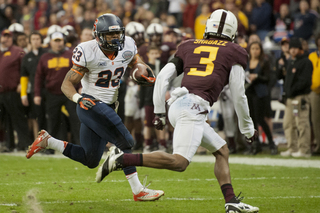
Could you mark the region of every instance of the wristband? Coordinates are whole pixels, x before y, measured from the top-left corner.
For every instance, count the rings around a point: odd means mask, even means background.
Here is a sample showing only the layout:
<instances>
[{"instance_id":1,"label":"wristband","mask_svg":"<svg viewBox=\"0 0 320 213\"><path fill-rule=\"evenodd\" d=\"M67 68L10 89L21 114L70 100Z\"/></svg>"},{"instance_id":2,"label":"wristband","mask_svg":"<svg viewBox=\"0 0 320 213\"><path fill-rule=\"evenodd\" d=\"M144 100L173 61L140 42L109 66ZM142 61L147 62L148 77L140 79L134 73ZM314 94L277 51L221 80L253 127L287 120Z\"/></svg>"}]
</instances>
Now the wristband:
<instances>
[{"instance_id":1,"label":"wristband","mask_svg":"<svg viewBox=\"0 0 320 213\"><path fill-rule=\"evenodd\" d=\"M78 100L83 97L79 94L77 93L75 93L72 98L73 102L78 103Z\"/></svg>"}]
</instances>

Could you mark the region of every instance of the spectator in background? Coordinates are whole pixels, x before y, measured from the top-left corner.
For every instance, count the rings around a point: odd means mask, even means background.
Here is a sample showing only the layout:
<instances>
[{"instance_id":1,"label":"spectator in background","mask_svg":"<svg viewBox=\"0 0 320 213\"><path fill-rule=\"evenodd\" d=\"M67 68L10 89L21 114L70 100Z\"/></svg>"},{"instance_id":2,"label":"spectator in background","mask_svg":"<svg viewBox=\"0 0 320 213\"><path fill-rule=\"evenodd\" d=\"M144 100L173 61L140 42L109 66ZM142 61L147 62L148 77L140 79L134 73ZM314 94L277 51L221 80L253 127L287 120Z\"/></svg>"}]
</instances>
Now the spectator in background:
<instances>
[{"instance_id":1,"label":"spectator in background","mask_svg":"<svg viewBox=\"0 0 320 213\"><path fill-rule=\"evenodd\" d=\"M84 28L81 33L80 36L80 43L92 40L93 39L92 30L91 28Z\"/></svg>"},{"instance_id":2,"label":"spectator in background","mask_svg":"<svg viewBox=\"0 0 320 213\"><path fill-rule=\"evenodd\" d=\"M48 4L47 13L48 18L50 15L51 14L55 14L62 10L62 1L56 0L49 0L50 3Z\"/></svg>"},{"instance_id":3,"label":"spectator in background","mask_svg":"<svg viewBox=\"0 0 320 213\"><path fill-rule=\"evenodd\" d=\"M45 1L39 1L38 4L37 11L35 12L34 19L34 28L35 30L39 30L44 26L40 26L40 22L39 21L40 17L46 16L45 17L47 18L46 14L47 8L47 2Z\"/></svg>"},{"instance_id":4,"label":"spectator in background","mask_svg":"<svg viewBox=\"0 0 320 213\"><path fill-rule=\"evenodd\" d=\"M0 29L1 33L4 29L7 29L10 25L11 23L9 19L5 16L5 9L7 6L6 0L0 0Z\"/></svg>"},{"instance_id":5,"label":"spectator in background","mask_svg":"<svg viewBox=\"0 0 320 213\"><path fill-rule=\"evenodd\" d=\"M152 136L154 132L156 135L157 141L159 145L157 150L163 151L167 151L167 146L165 138L165 130L156 130L152 122L155 117L154 111L153 98L153 93L154 87L153 86L149 87L140 87L140 108L144 107L145 111L144 130L144 136L145 146L142 153L149 153L153 151L153 146L152 148L153 140ZM161 56L161 51L159 47L150 45L148 49L147 56L148 54L148 63L147 63L154 72L155 76L157 76L164 65L157 59Z\"/></svg>"},{"instance_id":6,"label":"spectator in background","mask_svg":"<svg viewBox=\"0 0 320 213\"><path fill-rule=\"evenodd\" d=\"M315 29L315 33L313 34L317 34L320 33L320 4L319 0L311 0L310 3L310 13L314 14L316 17L316 21L314 29Z\"/></svg>"},{"instance_id":7,"label":"spectator in background","mask_svg":"<svg viewBox=\"0 0 320 213\"><path fill-rule=\"evenodd\" d=\"M270 31L272 31L274 26L272 8L269 3L268 3L264 0L256 0L256 5L253 7L251 16L249 21L250 23L250 30L258 35L263 42L264 39Z\"/></svg>"},{"instance_id":8,"label":"spectator in background","mask_svg":"<svg viewBox=\"0 0 320 213\"><path fill-rule=\"evenodd\" d=\"M299 6L300 0L290 0L289 7L290 14L292 14L292 15L297 13L298 11L299 13Z\"/></svg>"},{"instance_id":9,"label":"spectator in background","mask_svg":"<svg viewBox=\"0 0 320 213\"><path fill-rule=\"evenodd\" d=\"M175 16L175 17L177 21L177 26L178 28L183 26L183 15L184 9L186 5L186 1L184 0L167 0L169 1L168 14L171 15Z\"/></svg>"},{"instance_id":10,"label":"spectator in background","mask_svg":"<svg viewBox=\"0 0 320 213\"><path fill-rule=\"evenodd\" d=\"M194 32L194 27L196 15L196 11L198 7L198 1L196 0L189 0L183 13L183 27L192 29Z\"/></svg>"},{"instance_id":11,"label":"spectator in background","mask_svg":"<svg viewBox=\"0 0 320 213\"><path fill-rule=\"evenodd\" d=\"M31 46L30 52L25 55L22 60L21 69L21 79L20 77L21 91L20 93L21 97L21 101L24 106L28 108L28 117L30 121L29 125L33 131L34 139L37 138L39 127L45 128L45 116L44 103L40 106L34 104L34 83L35 75L38 63L40 58L46 51L41 47L43 38L39 32L32 32L29 38L29 42ZM30 82L31 87L29 88L27 87Z\"/></svg>"},{"instance_id":12,"label":"spectator in background","mask_svg":"<svg viewBox=\"0 0 320 213\"><path fill-rule=\"evenodd\" d=\"M273 1L273 10L275 14L279 14L281 10L281 5L285 4L288 5L290 4L290 0L275 0L277 1Z\"/></svg>"},{"instance_id":13,"label":"spectator in background","mask_svg":"<svg viewBox=\"0 0 320 213\"><path fill-rule=\"evenodd\" d=\"M21 62L24 55L23 49L14 45L13 44L12 32L5 30L1 32L0 43L0 106L3 110L0 111L0 117L5 118L6 136L6 145L7 151L14 151L15 145L13 131L14 129L17 133L18 139L17 150L26 150L27 146L31 144L31 139L29 136L27 118L25 111L21 102L20 95L20 78Z\"/></svg>"},{"instance_id":14,"label":"spectator in background","mask_svg":"<svg viewBox=\"0 0 320 213\"><path fill-rule=\"evenodd\" d=\"M280 12L277 14L276 15L275 32L274 33L273 38L276 43L280 42L282 38L288 38L290 37L292 33L289 31L293 29L292 27L293 22L289 12L289 8L287 4L282 4L280 7Z\"/></svg>"},{"instance_id":15,"label":"spectator in background","mask_svg":"<svg viewBox=\"0 0 320 213\"><path fill-rule=\"evenodd\" d=\"M289 41L287 38L283 38L280 43L281 47L281 56L276 61L276 68L277 78L283 80L285 80L286 72L286 68L288 64L288 61L290 57L289 48ZM285 104L285 100L281 97L279 95L279 100L283 103Z\"/></svg>"},{"instance_id":16,"label":"spectator in background","mask_svg":"<svg viewBox=\"0 0 320 213\"><path fill-rule=\"evenodd\" d=\"M28 46L28 40L27 36L24 32L20 32L16 34L16 36L14 44L17 46L21 47L24 51L26 53L30 52L29 51Z\"/></svg>"},{"instance_id":17,"label":"spectator in background","mask_svg":"<svg viewBox=\"0 0 320 213\"><path fill-rule=\"evenodd\" d=\"M124 4L124 17L129 17L132 21L134 16L136 12L136 11L132 2L130 1L126 1Z\"/></svg>"},{"instance_id":18,"label":"spectator in background","mask_svg":"<svg viewBox=\"0 0 320 213\"><path fill-rule=\"evenodd\" d=\"M87 28L92 28L93 25L95 20L96 15L93 15L93 11L92 13L91 11L86 9L84 12L84 16L83 20L80 24L80 28L82 29Z\"/></svg>"},{"instance_id":19,"label":"spectator in background","mask_svg":"<svg viewBox=\"0 0 320 213\"><path fill-rule=\"evenodd\" d=\"M271 76L270 62L266 60L261 43L259 42L254 42L249 45L249 60L247 68L247 75L246 79L247 83L246 88L246 95L247 95L250 112L255 128L258 129L258 125L260 125L267 136L269 145L270 151L272 155L277 155L277 148L274 142L271 130L265 119L265 117L269 118L272 117L271 113L270 92L268 86ZM256 147L252 150L253 154L257 154L261 149L260 142L256 141Z\"/></svg>"},{"instance_id":20,"label":"spectator in background","mask_svg":"<svg viewBox=\"0 0 320 213\"><path fill-rule=\"evenodd\" d=\"M309 3L305 0L301 0L299 4L300 13L295 14L294 19L294 37L302 38L307 41L308 41L313 34L314 27L316 19L316 16L309 11Z\"/></svg>"},{"instance_id":21,"label":"spectator in background","mask_svg":"<svg viewBox=\"0 0 320 213\"><path fill-rule=\"evenodd\" d=\"M197 39L202 39L205 31L206 26L206 22L211 13L210 10L210 8L208 4L203 4L201 8L201 14L196 18L195 22L194 31L196 40Z\"/></svg>"},{"instance_id":22,"label":"spectator in background","mask_svg":"<svg viewBox=\"0 0 320 213\"><path fill-rule=\"evenodd\" d=\"M245 14L249 21L251 20L251 18L253 7L253 2L251 1L247 1L244 6L243 9L244 14ZM250 24L250 22L248 23Z\"/></svg>"},{"instance_id":23,"label":"spectator in background","mask_svg":"<svg viewBox=\"0 0 320 213\"><path fill-rule=\"evenodd\" d=\"M312 82L311 89L312 90L310 95L311 107L311 117L313 130L315 138L316 145L314 149L312 151L312 155L316 155L319 156L320 154L320 110L319 112L320 106L320 34L318 34L315 40L316 46L317 46L317 50L313 52L309 55L309 60L312 62L313 66Z\"/></svg>"},{"instance_id":24,"label":"spectator in background","mask_svg":"<svg viewBox=\"0 0 320 213\"><path fill-rule=\"evenodd\" d=\"M306 157L311 157L310 148L311 135L309 115L310 105L310 101L309 96L313 69L312 62L308 58L308 54L303 51L301 42L299 38L294 37L290 39L289 46L289 50L291 58L288 61L286 76L284 84L284 91L287 99L286 104L283 126L287 143L287 151L281 152L281 156Z\"/></svg>"},{"instance_id":25,"label":"spectator in background","mask_svg":"<svg viewBox=\"0 0 320 213\"><path fill-rule=\"evenodd\" d=\"M46 91L46 105L47 121L48 127L53 137L60 137L61 113L61 107L64 105L69 115L70 126L74 143L79 145L79 135L80 123L76 113L76 104L68 99L61 91L61 86L65 76L72 66L72 50L65 50L64 37L61 32L55 32L51 34L50 47L52 48L46 53L42 55L39 61L35 77L34 96L34 101L36 105L41 105L42 98L41 97L41 92L45 87ZM62 138L66 141L66 134Z\"/></svg>"},{"instance_id":26,"label":"spectator in background","mask_svg":"<svg viewBox=\"0 0 320 213\"><path fill-rule=\"evenodd\" d=\"M249 29L249 23L248 19L244 13L236 6L235 1L236 0L226 0L225 5L225 9L231 11L236 17L238 21L238 35L245 35Z\"/></svg>"}]
</instances>

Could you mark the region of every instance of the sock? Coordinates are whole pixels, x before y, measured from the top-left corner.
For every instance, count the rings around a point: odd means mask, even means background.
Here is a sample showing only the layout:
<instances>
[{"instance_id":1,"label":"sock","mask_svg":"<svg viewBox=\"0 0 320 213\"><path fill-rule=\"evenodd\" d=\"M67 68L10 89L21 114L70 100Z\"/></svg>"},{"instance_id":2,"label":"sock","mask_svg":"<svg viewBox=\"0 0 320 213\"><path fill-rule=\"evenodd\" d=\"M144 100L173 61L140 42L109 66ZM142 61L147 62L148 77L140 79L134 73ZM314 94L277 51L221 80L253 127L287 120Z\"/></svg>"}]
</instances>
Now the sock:
<instances>
[{"instance_id":1,"label":"sock","mask_svg":"<svg viewBox=\"0 0 320 213\"><path fill-rule=\"evenodd\" d=\"M235 196L232 185L230 184L225 184L221 186L221 189L224 196L225 202L227 203L231 201L233 202L231 203L238 203L240 202L235 199L232 199L236 197Z\"/></svg>"},{"instance_id":2,"label":"sock","mask_svg":"<svg viewBox=\"0 0 320 213\"><path fill-rule=\"evenodd\" d=\"M146 139L144 140L146 145L147 147L148 145L151 146L153 141L152 139Z\"/></svg>"},{"instance_id":3,"label":"sock","mask_svg":"<svg viewBox=\"0 0 320 213\"><path fill-rule=\"evenodd\" d=\"M52 137L51 136L48 140L48 145L47 147L55 150L61 152L59 153L63 153L64 150L68 143L68 142L56 139Z\"/></svg>"},{"instance_id":4,"label":"sock","mask_svg":"<svg viewBox=\"0 0 320 213\"><path fill-rule=\"evenodd\" d=\"M167 141L163 139L159 141L159 144L165 147L166 149L167 147L166 142Z\"/></svg>"},{"instance_id":5,"label":"sock","mask_svg":"<svg viewBox=\"0 0 320 213\"><path fill-rule=\"evenodd\" d=\"M124 153L124 155L122 157L122 162L118 162L122 164L123 168L125 167L132 166L142 166L143 159L143 155L141 154L134 154Z\"/></svg>"},{"instance_id":6,"label":"sock","mask_svg":"<svg viewBox=\"0 0 320 213\"><path fill-rule=\"evenodd\" d=\"M138 194L143 186L140 182L140 180L139 180L137 172L135 172L129 175L126 175L126 177L131 187L132 191L134 194Z\"/></svg>"}]
</instances>

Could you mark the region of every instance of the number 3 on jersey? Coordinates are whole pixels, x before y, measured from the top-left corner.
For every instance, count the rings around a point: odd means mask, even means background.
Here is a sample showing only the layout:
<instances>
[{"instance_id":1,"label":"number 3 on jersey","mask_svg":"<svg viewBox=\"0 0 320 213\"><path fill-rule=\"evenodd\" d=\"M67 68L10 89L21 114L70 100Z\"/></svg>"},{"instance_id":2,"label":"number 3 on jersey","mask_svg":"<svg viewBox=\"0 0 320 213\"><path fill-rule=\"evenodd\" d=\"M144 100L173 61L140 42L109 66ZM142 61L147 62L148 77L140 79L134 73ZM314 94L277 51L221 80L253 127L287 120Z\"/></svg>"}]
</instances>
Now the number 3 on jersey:
<instances>
[{"instance_id":1,"label":"number 3 on jersey","mask_svg":"<svg viewBox=\"0 0 320 213\"><path fill-rule=\"evenodd\" d=\"M208 58L202 57L200 59L200 64L205 64L206 66L206 70L204 71L200 71L196 69L198 68L190 68L190 71L186 74L188 75L199 76L204 77L212 74L212 73L214 69L214 65L213 61L215 61L219 47L201 46L198 47L194 49L194 51L195 54L199 54L202 52L209 52L209 56Z\"/></svg>"}]
</instances>

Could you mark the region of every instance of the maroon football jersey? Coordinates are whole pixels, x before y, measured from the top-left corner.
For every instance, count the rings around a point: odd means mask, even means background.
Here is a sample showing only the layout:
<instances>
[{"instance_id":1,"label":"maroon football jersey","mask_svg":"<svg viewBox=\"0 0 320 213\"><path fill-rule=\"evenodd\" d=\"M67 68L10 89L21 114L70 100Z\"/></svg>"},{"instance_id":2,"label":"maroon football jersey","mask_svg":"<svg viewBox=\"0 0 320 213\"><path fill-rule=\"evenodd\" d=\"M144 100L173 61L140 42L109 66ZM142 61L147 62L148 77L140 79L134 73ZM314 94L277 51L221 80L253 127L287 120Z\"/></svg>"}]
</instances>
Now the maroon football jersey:
<instances>
[{"instance_id":1,"label":"maroon football jersey","mask_svg":"<svg viewBox=\"0 0 320 213\"><path fill-rule=\"evenodd\" d=\"M245 69L247 64L248 56L246 50L237 44L225 40L209 39L190 39L180 44L176 53L175 56L183 60L183 71L184 76L181 85L187 88L189 92L197 95L210 102L210 106L217 100L221 91L229 82L229 76L232 66L236 64L240 65Z\"/></svg>"}]
</instances>

